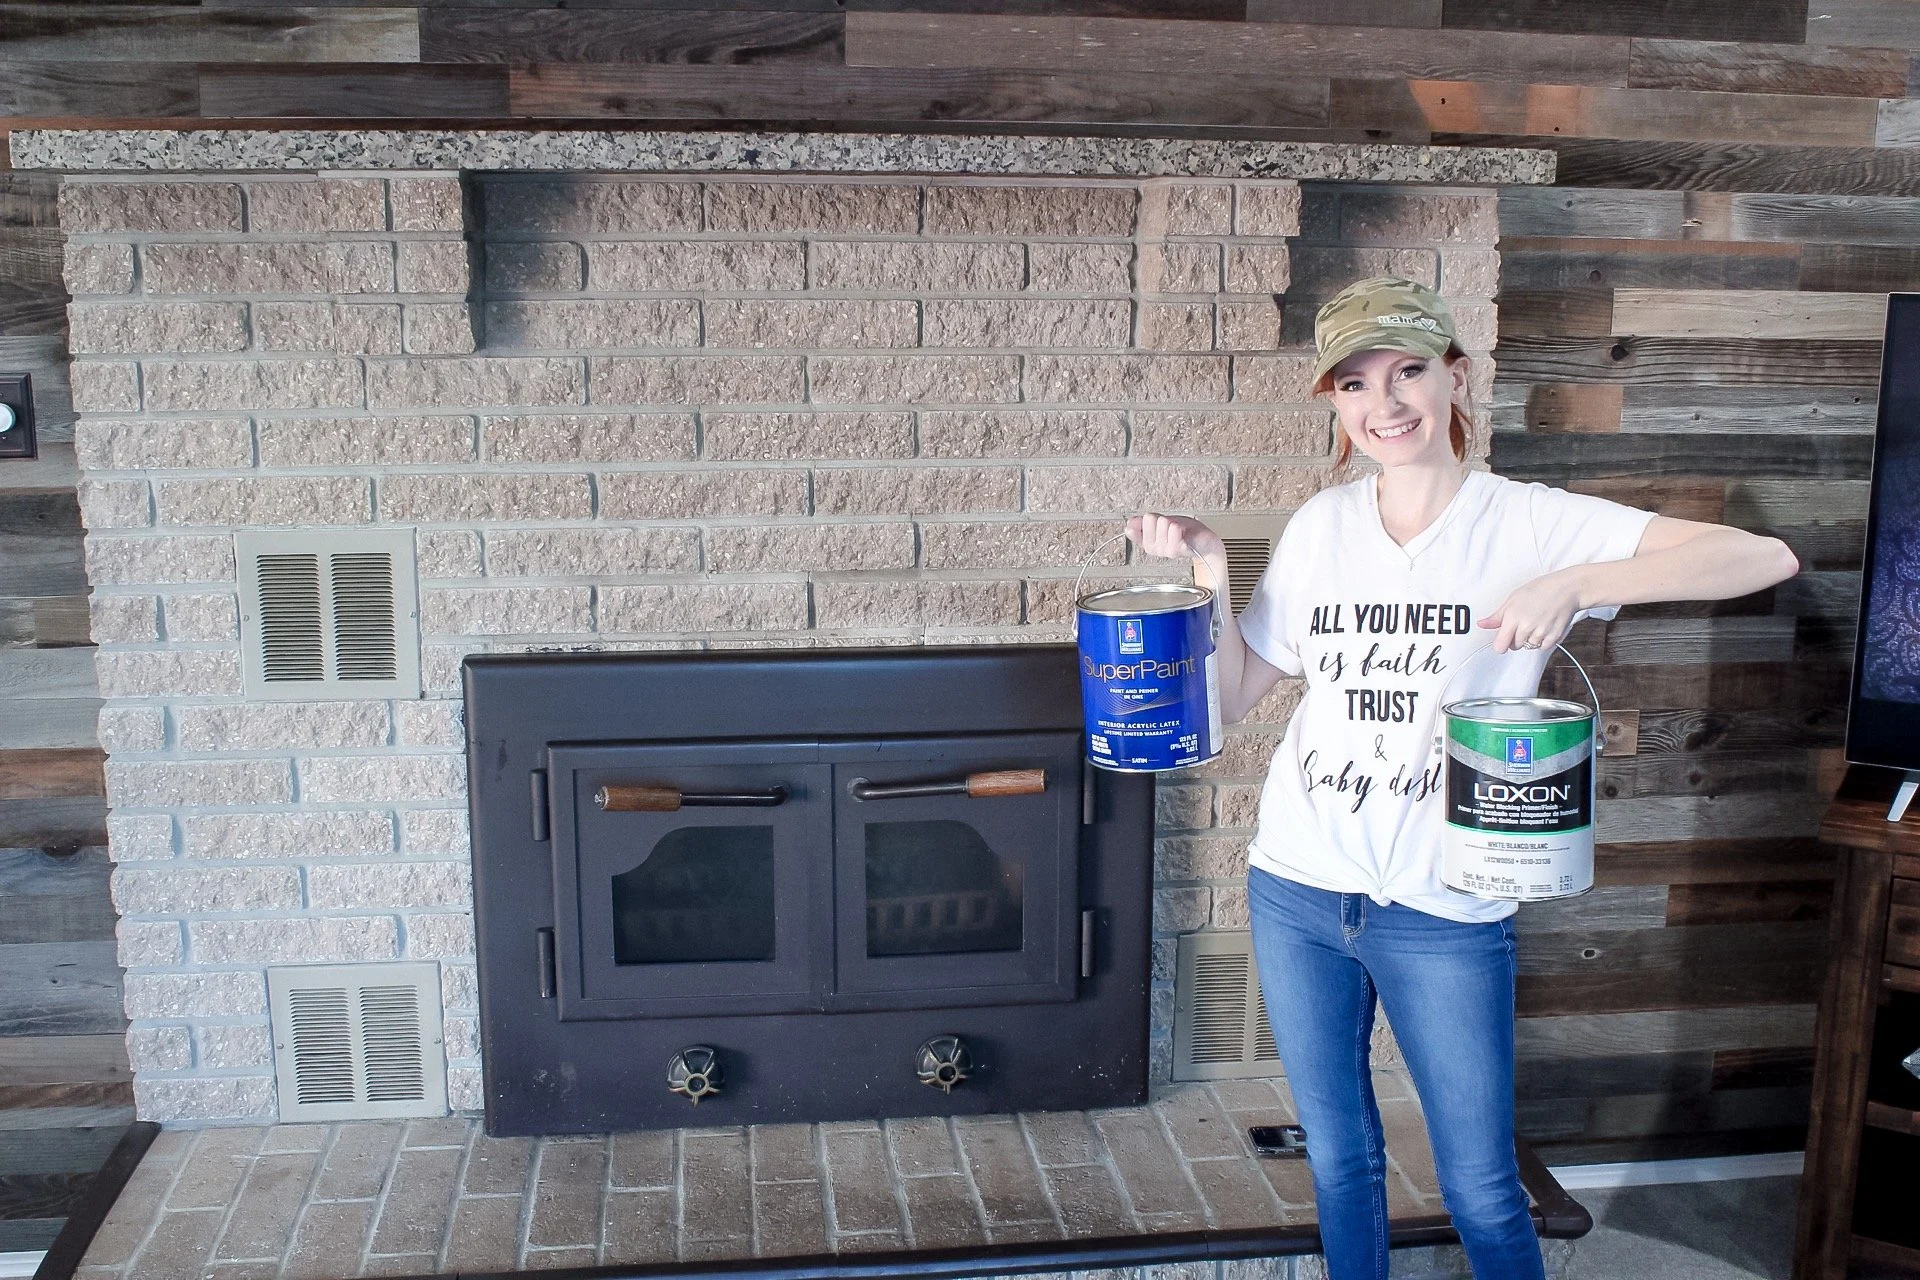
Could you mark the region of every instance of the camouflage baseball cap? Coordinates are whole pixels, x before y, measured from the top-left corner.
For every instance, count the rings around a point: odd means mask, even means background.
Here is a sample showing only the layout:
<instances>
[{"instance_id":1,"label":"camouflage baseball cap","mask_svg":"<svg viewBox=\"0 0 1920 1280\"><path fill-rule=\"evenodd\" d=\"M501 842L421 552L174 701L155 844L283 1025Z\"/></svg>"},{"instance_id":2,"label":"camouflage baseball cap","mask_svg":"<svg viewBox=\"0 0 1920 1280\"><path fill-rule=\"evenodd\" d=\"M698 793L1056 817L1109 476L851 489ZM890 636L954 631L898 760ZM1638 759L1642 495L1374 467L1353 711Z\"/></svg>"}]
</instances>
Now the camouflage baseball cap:
<instances>
[{"instance_id":1,"label":"camouflage baseball cap","mask_svg":"<svg viewBox=\"0 0 1920 1280\"><path fill-rule=\"evenodd\" d=\"M1456 343L1455 321L1448 306L1432 289L1408 279L1383 276L1363 279L1347 287L1320 308L1315 319L1316 360L1314 370L1314 391L1324 391L1331 369L1347 357L1366 350L1387 349L1440 358Z\"/></svg>"}]
</instances>

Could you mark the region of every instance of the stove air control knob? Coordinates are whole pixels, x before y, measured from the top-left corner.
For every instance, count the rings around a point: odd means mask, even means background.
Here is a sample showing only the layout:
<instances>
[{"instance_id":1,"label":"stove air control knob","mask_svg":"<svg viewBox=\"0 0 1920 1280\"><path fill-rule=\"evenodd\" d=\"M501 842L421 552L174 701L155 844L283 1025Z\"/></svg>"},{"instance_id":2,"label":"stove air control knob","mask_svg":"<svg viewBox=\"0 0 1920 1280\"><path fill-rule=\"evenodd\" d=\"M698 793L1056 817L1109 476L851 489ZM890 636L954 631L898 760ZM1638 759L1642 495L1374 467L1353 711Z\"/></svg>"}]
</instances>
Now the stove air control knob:
<instances>
[{"instance_id":1,"label":"stove air control knob","mask_svg":"<svg viewBox=\"0 0 1920 1280\"><path fill-rule=\"evenodd\" d=\"M683 1095L696 1106L703 1098L719 1093L723 1077L717 1053L713 1048L701 1044L685 1048L675 1053L668 1063L667 1083L671 1091Z\"/></svg>"},{"instance_id":2,"label":"stove air control knob","mask_svg":"<svg viewBox=\"0 0 1920 1280\"><path fill-rule=\"evenodd\" d=\"M954 1087L967 1079L971 1064L970 1055L963 1041L958 1036L942 1035L931 1038L922 1044L917 1051L915 1065L917 1077L922 1084L950 1093Z\"/></svg>"}]
</instances>

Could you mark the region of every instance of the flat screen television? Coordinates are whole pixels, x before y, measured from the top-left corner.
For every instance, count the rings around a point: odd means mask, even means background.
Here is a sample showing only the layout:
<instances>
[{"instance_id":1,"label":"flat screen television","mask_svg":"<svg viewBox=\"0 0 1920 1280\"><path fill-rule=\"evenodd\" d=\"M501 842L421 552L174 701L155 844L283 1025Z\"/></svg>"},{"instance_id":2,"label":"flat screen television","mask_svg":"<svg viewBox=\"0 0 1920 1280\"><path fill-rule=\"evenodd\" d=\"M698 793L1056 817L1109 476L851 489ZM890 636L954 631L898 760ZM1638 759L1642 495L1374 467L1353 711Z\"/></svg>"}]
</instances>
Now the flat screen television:
<instances>
[{"instance_id":1,"label":"flat screen television","mask_svg":"<svg viewBox=\"0 0 1920 1280\"><path fill-rule=\"evenodd\" d=\"M1890 294L1887 314L1863 569L1863 579L1845 747L1847 761L1905 771L1889 820L1897 821L1920 785L1920 293Z\"/></svg>"}]
</instances>

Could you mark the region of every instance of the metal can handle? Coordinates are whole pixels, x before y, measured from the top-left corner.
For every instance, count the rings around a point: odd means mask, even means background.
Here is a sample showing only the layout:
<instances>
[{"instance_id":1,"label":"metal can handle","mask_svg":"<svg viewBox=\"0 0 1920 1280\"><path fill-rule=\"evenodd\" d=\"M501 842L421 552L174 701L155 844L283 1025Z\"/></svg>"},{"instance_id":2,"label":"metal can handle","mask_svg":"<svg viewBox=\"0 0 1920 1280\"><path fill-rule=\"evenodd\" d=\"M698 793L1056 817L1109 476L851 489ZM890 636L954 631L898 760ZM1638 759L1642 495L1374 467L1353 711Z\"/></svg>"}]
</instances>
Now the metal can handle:
<instances>
[{"instance_id":1,"label":"metal can handle","mask_svg":"<svg viewBox=\"0 0 1920 1280\"><path fill-rule=\"evenodd\" d=\"M1457 666L1452 676L1443 684L1434 710L1435 728L1432 740L1433 750L1440 750L1444 744L1444 708L1447 702L1446 695L1455 681L1475 659L1492 650L1492 642L1488 641L1472 653ZM1594 740L1596 753L1604 743L1604 733L1602 728L1600 699L1589 674L1580 662L1564 644L1556 644L1553 650L1565 654L1578 671L1592 698L1595 728Z\"/></svg>"}]
</instances>

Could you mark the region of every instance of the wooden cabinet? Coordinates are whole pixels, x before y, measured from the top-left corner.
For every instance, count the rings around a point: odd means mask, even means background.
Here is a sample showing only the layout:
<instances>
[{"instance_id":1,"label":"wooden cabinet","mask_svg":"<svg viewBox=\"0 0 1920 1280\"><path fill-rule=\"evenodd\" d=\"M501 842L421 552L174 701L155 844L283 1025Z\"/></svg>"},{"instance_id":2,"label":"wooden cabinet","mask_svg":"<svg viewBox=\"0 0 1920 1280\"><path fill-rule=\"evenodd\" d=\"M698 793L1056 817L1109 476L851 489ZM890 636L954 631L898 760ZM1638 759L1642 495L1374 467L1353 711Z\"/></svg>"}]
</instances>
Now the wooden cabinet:
<instances>
[{"instance_id":1,"label":"wooden cabinet","mask_svg":"<svg viewBox=\"0 0 1920 1280\"><path fill-rule=\"evenodd\" d=\"M1851 1268L1920 1276L1920 1081L1901 1066L1902 1059L1920 1049L1920 808L1897 824L1885 821L1894 774L1855 766L1850 772L1822 825L1821 838L1840 853L1827 974L1819 1007L1809 1142L1801 1192L1794 1280L1843 1280Z\"/></svg>"}]
</instances>

